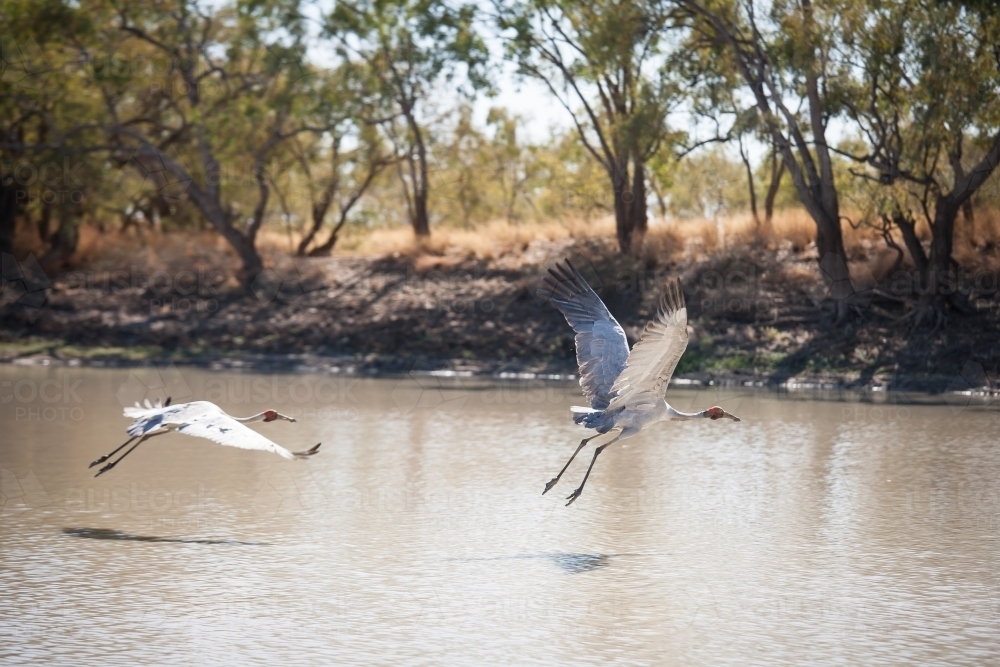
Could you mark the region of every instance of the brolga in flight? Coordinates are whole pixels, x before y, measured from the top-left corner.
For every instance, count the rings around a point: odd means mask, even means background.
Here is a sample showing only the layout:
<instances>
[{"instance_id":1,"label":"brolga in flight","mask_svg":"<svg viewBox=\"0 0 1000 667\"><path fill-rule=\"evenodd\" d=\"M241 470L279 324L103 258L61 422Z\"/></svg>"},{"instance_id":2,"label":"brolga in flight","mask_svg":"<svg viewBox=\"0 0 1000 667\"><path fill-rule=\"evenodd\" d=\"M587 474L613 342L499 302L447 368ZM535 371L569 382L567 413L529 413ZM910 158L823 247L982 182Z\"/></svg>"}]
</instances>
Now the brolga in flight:
<instances>
[{"instance_id":1,"label":"brolga in flight","mask_svg":"<svg viewBox=\"0 0 1000 667\"><path fill-rule=\"evenodd\" d=\"M144 408L138 404L124 409L124 415L135 420L127 429L130 439L114 450L91 463L90 467L103 463L138 438L137 442L120 457L100 469L95 477L112 469L144 441L154 436L172 432L208 439L219 444L246 449L268 451L288 459L307 458L318 452L321 443L305 451L291 452L243 424L258 421L270 422L280 419L295 423L295 419L269 409L249 417L239 418L230 416L215 404L207 401L197 401L170 406L171 399L167 398L166 403L153 405L146 399Z\"/></svg>"},{"instance_id":2,"label":"brolga in flight","mask_svg":"<svg viewBox=\"0 0 1000 667\"><path fill-rule=\"evenodd\" d=\"M557 476L546 484L543 495L555 485L587 442L616 429L620 430L615 437L597 448L580 486L567 497L567 507L579 497L600 453L611 444L634 436L647 426L660 421L727 418L736 421L741 420L716 405L700 412L687 413L676 410L665 401L665 394L670 378L688 343L686 306L680 280L668 281L654 318L648 323L630 353L625 332L580 273L567 261L550 270L538 295L557 307L574 331L581 386L590 403L590 407L571 406L574 422L598 433L583 440Z\"/></svg>"}]
</instances>

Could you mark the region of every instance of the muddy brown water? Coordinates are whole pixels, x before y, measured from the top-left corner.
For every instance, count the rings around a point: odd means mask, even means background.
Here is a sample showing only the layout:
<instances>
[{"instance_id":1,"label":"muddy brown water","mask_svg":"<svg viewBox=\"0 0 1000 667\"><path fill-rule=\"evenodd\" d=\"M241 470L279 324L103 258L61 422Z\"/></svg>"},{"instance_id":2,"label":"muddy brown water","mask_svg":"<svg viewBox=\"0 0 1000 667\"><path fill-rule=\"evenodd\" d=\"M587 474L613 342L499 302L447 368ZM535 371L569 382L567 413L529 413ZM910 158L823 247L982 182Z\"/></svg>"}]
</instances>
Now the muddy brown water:
<instances>
[{"instance_id":1,"label":"muddy brown water","mask_svg":"<svg viewBox=\"0 0 1000 667\"><path fill-rule=\"evenodd\" d=\"M562 500L580 481L591 456L584 451L552 493L540 493L582 436L566 409L581 398L573 383L445 379L424 375L376 380L324 375L257 375L166 368L122 370L1 366L0 661L4 664L395 664L399 665L622 664L990 664L1000 659L1000 424L994 407L957 399L935 406L794 400L771 393L672 389L668 397L680 410L720 403L745 421L661 424L601 456L583 496L570 508ZM122 405L168 393L177 401L208 397L236 416L272 407L299 420L252 426L290 449L324 442L320 455L304 462L225 447L175 434L150 440L110 473L95 480L89 462L125 441Z\"/></svg>"}]
</instances>

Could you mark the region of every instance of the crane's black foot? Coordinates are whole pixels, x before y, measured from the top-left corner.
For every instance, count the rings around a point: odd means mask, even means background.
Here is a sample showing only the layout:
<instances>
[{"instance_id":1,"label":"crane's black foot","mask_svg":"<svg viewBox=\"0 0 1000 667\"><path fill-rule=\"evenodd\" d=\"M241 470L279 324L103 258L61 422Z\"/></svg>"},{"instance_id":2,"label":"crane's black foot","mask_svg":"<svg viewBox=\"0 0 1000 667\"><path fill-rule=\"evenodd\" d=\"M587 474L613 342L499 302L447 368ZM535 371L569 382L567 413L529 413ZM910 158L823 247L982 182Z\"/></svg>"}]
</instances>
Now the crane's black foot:
<instances>
[{"instance_id":1,"label":"crane's black foot","mask_svg":"<svg viewBox=\"0 0 1000 667\"><path fill-rule=\"evenodd\" d=\"M110 463L99 470L95 477L95 478L110 470L114 468L118 461L113 461L115 462Z\"/></svg>"},{"instance_id":2,"label":"crane's black foot","mask_svg":"<svg viewBox=\"0 0 1000 667\"><path fill-rule=\"evenodd\" d=\"M542 495L545 495L559 480L559 476L551 480L546 484L544 489Z\"/></svg>"},{"instance_id":3,"label":"crane's black foot","mask_svg":"<svg viewBox=\"0 0 1000 667\"><path fill-rule=\"evenodd\" d=\"M568 502L566 503L566 507L572 504L582 493L582 488L577 488L574 492L567 497Z\"/></svg>"},{"instance_id":4,"label":"crane's black foot","mask_svg":"<svg viewBox=\"0 0 1000 667\"><path fill-rule=\"evenodd\" d=\"M99 458L91 463L88 467L91 468L107 460L110 456L111 455L104 455Z\"/></svg>"}]
</instances>

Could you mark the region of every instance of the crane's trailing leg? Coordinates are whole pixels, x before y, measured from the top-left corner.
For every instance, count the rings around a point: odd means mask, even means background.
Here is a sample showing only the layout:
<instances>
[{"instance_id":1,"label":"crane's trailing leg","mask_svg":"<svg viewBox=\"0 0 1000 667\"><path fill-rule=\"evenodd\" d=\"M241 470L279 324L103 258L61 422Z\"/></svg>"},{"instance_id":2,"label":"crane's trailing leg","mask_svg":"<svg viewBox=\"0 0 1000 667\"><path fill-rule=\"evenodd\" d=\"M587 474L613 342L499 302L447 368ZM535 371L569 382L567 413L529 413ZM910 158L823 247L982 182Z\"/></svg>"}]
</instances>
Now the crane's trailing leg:
<instances>
[{"instance_id":1,"label":"crane's trailing leg","mask_svg":"<svg viewBox=\"0 0 1000 667\"><path fill-rule=\"evenodd\" d=\"M612 444L624 438L630 437L638 433L640 429L630 427L622 430L616 437L604 444L596 448L594 454L593 458L583 480L578 488L571 494L567 498L566 507L571 504L580 496L589 476L600 453L606 448Z\"/></svg>"},{"instance_id":2,"label":"crane's trailing leg","mask_svg":"<svg viewBox=\"0 0 1000 667\"><path fill-rule=\"evenodd\" d=\"M598 437L603 434L598 433L593 436L583 439L571 457L557 475L556 477L549 481L546 485L542 495L546 493L556 484L575 458L575 457L589 441Z\"/></svg>"},{"instance_id":3,"label":"crane's trailing leg","mask_svg":"<svg viewBox=\"0 0 1000 667\"><path fill-rule=\"evenodd\" d=\"M108 454L102 456L96 460L92 462L89 466L91 468L107 460L115 454L133 441L138 436L134 436L117 448Z\"/></svg>"},{"instance_id":4,"label":"crane's trailing leg","mask_svg":"<svg viewBox=\"0 0 1000 667\"><path fill-rule=\"evenodd\" d=\"M95 476L96 477L114 468L119 463L129 454L137 448L140 444L151 436L148 434L142 436L138 442L125 452L121 457L101 468Z\"/></svg>"}]
</instances>

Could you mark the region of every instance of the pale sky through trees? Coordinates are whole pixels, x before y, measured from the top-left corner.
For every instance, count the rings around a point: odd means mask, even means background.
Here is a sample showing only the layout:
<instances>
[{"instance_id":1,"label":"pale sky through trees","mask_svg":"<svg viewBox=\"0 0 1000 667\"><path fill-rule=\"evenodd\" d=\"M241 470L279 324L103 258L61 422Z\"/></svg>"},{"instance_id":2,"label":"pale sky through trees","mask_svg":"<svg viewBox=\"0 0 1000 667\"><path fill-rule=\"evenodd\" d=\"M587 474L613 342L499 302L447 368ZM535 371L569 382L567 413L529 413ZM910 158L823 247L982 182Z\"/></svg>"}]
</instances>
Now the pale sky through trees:
<instances>
[{"instance_id":1,"label":"pale sky through trees","mask_svg":"<svg viewBox=\"0 0 1000 667\"><path fill-rule=\"evenodd\" d=\"M493 59L493 82L496 94L492 97L478 92L472 101L474 119L478 127L485 128L485 119L491 107L503 107L522 120L520 127L525 141L543 143L549 138L553 130L559 133L573 129L568 113L552 96L546 87L536 80L519 78L516 74L516 65L503 59L503 46L494 29L484 21L480 22L481 33L489 48ZM330 44L319 37L320 16L332 8L335 0L322 0L304 6L306 16L310 17L314 38L309 57L319 65L330 66L335 62ZM696 126L689 114L675 112L670 117L670 124L677 129L686 129L692 137L703 138L711 134L713 128L706 123ZM441 81L439 93L430 97L438 111L454 109L459 98L455 84ZM748 137L745 141L752 162L758 166L766 155L767 145ZM845 138L845 123L835 118L831 123L829 138L836 143ZM738 149L730 143L724 146L725 153L734 160L739 158ZM488 10L488 3L480 1L481 7ZM207 4L224 4L217 1L211 1Z\"/></svg>"}]
</instances>

